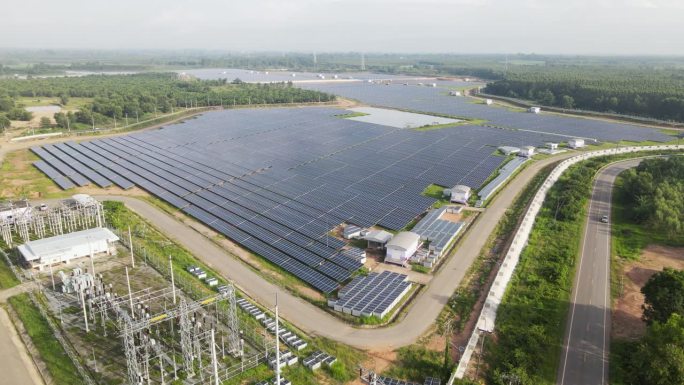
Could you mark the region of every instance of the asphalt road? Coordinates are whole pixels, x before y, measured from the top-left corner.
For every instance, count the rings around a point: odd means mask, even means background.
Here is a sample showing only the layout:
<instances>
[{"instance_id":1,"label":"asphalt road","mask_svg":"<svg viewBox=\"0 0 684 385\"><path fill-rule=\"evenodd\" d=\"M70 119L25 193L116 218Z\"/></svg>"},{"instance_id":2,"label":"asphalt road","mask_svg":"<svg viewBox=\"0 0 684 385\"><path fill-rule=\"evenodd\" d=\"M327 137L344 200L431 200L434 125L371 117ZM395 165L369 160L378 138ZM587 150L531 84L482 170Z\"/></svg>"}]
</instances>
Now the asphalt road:
<instances>
[{"instance_id":1,"label":"asphalt road","mask_svg":"<svg viewBox=\"0 0 684 385\"><path fill-rule=\"evenodd\" d=\"M579 264L577 268L565 335L565 340L557 380L558 385L601 385L608 384L609 347L610 331L610 272L611 238L610 216L613 185L617 175L627 169L637 166L641 160L628 160L611 165L600 171L594 182L582 243ZM603 215L609 215L609 223L600 222Z\"/></svg>"},{"instance_id":2,"label":"asphalt road","mask_svg":"<svg viewBox=\"0 0 684 385\"><path fill-rule=\"evenodd\" d=\"M404 318L388 327L371 329L356 328L331 315L302 299L263 279L251 268L198 232L145 201L130 197L110 196L98 196L97 198L123 201L130 208L148 220L167 235L181 244L209 266L227 278L231 279L240 289L264 306L274 307L275 292L279 292L279 308L281 316L308 334L322 336L363 349L375 349L396 348L413 343L430 328L439 314L494 230L497 224L516 197L539 170L548 164L572 155L568 153L558 157L545 159L531 164L521 172L507 185L467 231L461 244L432 280L413 302Z\"/></svg>"}]
</instances>

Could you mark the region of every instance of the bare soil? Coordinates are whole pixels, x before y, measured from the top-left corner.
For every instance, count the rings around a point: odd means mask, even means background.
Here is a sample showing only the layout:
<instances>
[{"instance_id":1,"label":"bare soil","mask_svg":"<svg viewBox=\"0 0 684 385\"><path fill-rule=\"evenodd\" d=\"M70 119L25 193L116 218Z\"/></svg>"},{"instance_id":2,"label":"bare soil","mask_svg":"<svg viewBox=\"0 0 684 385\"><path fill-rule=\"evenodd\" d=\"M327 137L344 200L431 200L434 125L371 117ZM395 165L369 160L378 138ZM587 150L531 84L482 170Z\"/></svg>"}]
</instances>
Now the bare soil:
<instances>
[{"instance_id":1,"label":"bare soil","mask_svg":"<svg viewBox=\"0 0 684 385\"><path fill-rule=\"evenodd\" d=\"M621 269L622 292L614 304L612 314L612 338L632 340L640 338L646 332L646 325L641 318L643 313L642 308L644 297L640 291L651 276L666 267L684 269L684 248L679 248L656 245L650 245L643 250L640 260L624 264Z\"/></svg>"}]
</instances>

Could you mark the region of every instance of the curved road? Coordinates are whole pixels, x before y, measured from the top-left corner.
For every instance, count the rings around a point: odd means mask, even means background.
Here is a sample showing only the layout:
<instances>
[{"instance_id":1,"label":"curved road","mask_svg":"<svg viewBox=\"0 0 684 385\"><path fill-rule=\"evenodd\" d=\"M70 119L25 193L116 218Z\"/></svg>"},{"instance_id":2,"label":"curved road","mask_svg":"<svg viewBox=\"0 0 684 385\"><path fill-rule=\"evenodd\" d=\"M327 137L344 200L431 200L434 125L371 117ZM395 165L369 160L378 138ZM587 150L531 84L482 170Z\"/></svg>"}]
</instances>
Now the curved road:
<instances>
[{"instance_id":1,"label":"curved road","mask_svg":"<svg viewBox=\"0 0 684 385\"><path fill-rule=\"evenodd\" d=\"M266 307L274 307L275 292L279 292L279 308L282 316L308 334L322 336L363 349L374 349L395 348L411 344L430 328L472 263L478 255L501 218L518 194L542 167L573 154L567 153L559 157L549 158L533 163L517 175L496 197L490 207L485 210L466 233L460 245L431 281L429 286L416 298L404 318L388 327L371 329L356 328L265 280L234 256L207 238L156 207L142 200L130 197L112 196L100 196L96 198L122 201L133 210L147 219L168 236L180 243L213 269L232 281L244 292Z\"/></svg>"},{"instance_id":2,"label":"curved road","mask_svg":"<svg viewBox=\"0 0 684 385\"><path fill-rule=\"evenodd\" d=\"M557 385L601 385L608 384L608 371L611 312L610 292L611 224L600 222L603 215L610 216L613 185L617 175L626 170L637 166L641 160L635 159L615 163L601 170L597 175L594 182L579 262L576 273L572 297L572 305L569 311L561 360L558 372Z\"/></svg>"},{"instance_id":3,"label":"curved road","mask_svg":"<svg viewBox=\"0 0 684 385\"><path fill-rule=\"evenodd\" d=\"M133 210L148 220L168 236L181 244L210 267L235 283L241 290L266 307L274 307L275 292L279 292L280 314L286 319L308 334L322 336L363 349L375 349L396 348L413 343L431 327L452 294L456 290L465 274L482 249L498 223L516 197L533 177L545 166L573 155L571 152L532 163L515 177L499 192L490 205L467 231L460 245L426 287L413 302L404 318L388 327L370 329L356 328L265 280L236 257L204 236L175 218L143 200L124 196L98 196L98 198L122 201ZM34 143L17 143L0 149L0 158L9 151L28 147ZM58 139L53 142L63 141Z\"/></svg>"}]
</instances>

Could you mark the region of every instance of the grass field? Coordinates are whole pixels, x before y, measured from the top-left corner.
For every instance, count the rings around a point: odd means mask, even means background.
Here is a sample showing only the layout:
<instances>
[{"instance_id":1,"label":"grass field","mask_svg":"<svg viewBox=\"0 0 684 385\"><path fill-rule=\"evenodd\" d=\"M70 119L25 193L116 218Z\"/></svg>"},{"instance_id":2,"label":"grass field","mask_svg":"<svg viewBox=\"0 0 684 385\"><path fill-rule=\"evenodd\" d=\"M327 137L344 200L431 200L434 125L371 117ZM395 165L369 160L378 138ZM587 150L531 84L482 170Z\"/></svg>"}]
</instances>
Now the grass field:
<instances>
[{"instance_id":1,"label":"grass field","mask_svg":"<svg viewBox=\"0 0 684 385\"><path fill-rule=\"evenodd\" d=\"M52 198L60 198L70 196L71 194L60 189L45 175L32 165L33 162L39 160L38 157L28 150L19 150L7 154L2 162L0 169L0 197L15 198L29 198L34 199L41 198L45 199Z\"/></svg>"},{"instance_id":2,"label":"grass field","mask_svg":"<svg viewBox=\"0 0 684 385\"><path fill-rule=\"evenodd\" d=\"M0 257L0 289L5 289L10 288L19 284L19 280L18 280L5 260L4 257Z\"/></svg>"},{"instance_id":3,"label":"grass field","mask_svg":"<svg viewBox=\"0 0 684 385\"><path fill-rule=\"evenodd\" d=\"M10 298L9 302L18 315L33 343L40 354L41 358L46 365L49 372L56 384L65 385L74 385L83 383L82 379L78 376L76 368L66 353L61 345L54 337L49 325L32 302L27 294L22 294Z\"/></svg>"}]
</instances>

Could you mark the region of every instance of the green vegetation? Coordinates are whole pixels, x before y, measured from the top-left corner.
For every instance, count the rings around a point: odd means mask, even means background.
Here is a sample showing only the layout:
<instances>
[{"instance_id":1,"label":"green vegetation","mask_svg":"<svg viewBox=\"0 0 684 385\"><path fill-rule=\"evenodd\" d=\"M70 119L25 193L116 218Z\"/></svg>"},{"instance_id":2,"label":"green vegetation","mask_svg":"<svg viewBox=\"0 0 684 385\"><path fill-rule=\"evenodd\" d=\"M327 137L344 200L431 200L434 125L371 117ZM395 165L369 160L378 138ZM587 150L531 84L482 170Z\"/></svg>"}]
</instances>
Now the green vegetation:
<instances>
[{"instance_id":1,"label":"green vegetation","mask_svg":"<svg viewBox=\"0 0 684 385\"><path fill-rule=\"evenodd\" d=\"M592 159L570 167L550 190L538 216L528 242L497 315L497 339L486 347L490 366L487 375L492 383L499 384L504 374L516 374L524 383L549 384L554 383L562 338L564 319L566 314L575 261L578 254L587 201L590 194L594 174L608 159L604 157Z\"/></svg>"},{"instance_id":2,"label":"green vegetation","mask_svg":"<svg viewBox=\"0 0 684 385\"><path fill-rule=\"evenodd\" d=\"M429 274L431 270L431 269L420 264L411 264L411 270L417 272L425 274Z\"/></svg>"},{"instance_id":3,"label":"green vegetation","mask_svg":"<svg viewBox=\"0 0 684 385\"><path fill-rule=\"evenodd\" d=\"M433 198L437 200L432 207L435 208L439 208L445 205L450 204L450 200L445 197L443 191L446 187L433 184L429 184L421 194L425 196Z\"/></svg>"},{"instance_id":4,"label":"green vegetation","mask_svg":"<svg viewBox=\"0 0 684 385\"><path fill-rule=\"evenodd\" d=\"M627 205L632 206L630 213L633 220L638 223L646 225L666 235L668 239L672 239L684 237L684 157L676 156L663 159L645 159L637 168L626 171L623 177L623 196Z\"/></svg>"},{"instance_id":5,"label":"green vegetation","mask_svg":"<svg viewBox=\"0 0 684 385\"><path fill-rule=\"evenodd\" d=\"M684 237L671 233L670 228L664 229L657 218L667 212L672 212L667 221L675 222L682 219L682 208L677 209L677 205L682 204L682 200L672 199L663 200L665 192L681 196L682 186L682 177L675 173L680 172L684 159L680 157L673 157L668 160L659 158L646 160L638 168L629 170L623 173L616 179L613 197L611 225L612 229L612 238L614 254L622 258L630 260L637 260L645 247L650 244L660 244L672 246L684 246ZM661 167L667 167L674 164L673 168L660 171ZM660 208L655 207L656 201ZM660 210L660 214L655 213Z\"/></svg>"},{"instance_id":6,"label":"green vegetation","mask_svg":"<svg viewBox=\"0 0 684 385\"><path fill-rule=\"evenodd\" d=\"M292 103L327 102L336 99L333 95L293 87L291 83L269 84L248 84L237 80L229 84L228 79L210 80L201 80L180 76L174 73L147 73L130 75L95 75L80 77L63 78L59 77L22 80L12 79L0 79L0 113L6 114L11 120L29 120L31 115L17 104L17 99L42 97L59 99L59 104L67 104L70 98L89 98L93 100L81 106L78 111L54 114L60 128L65 128L69 124L72 129L113 126L115 118L121 126L129 118L131 122L172 112L176 109L194 107L251 105Z\"/></svg>"},{"instance_id":7,"label":"green vegetation","mask_svg":"<svg viewBox=\"0 0 684 385\"><path fill-rule=\"evenodd\" d=\"M485 93L530 100L544 105L570 109L574 108L604 112L609 112L667 120L684 121L684 90L681 85L684 74L680 69L624 68L613 66L564 66L544 67L518 67L504 74L501 80L489 83L485 89Z\"/></svg>"},{"instance_id":8,"label":"green vegetation","mask_svg":"<svg viewBox=\"0 0 684 385\"><path fill-rule=\"evenodd\" d=\"M335 115L336 117L345 119L349 118L365 116L369 115L370 114L359 112L351 112L347 113Z\"/></svg>"},{"instance_id":9,"label":"green vegetation","mask_svg":"<svg viewBox=\"0 0 684 385\"><path fill-rule=\"evenodd\" d=\"M449 378L451 365L445 367L444 362L445 354L442 352L430 350L421 345L411 345L399 349L396 363L383 373L384 376L418 382L422 383L426 377L435 377L445 379Z\"/></svg>"},{"instance_id":10,"label":"green vegetation","mask_svg":"<svg viewBox=\"0 0 684 385\"><path fill-rule=\"evenodd\" d=\"M684 310L684 271L666 268L650 277L641 290L645 297L643 318L649 325L645 336L639 340L635 341L620 340L612 342L611 363L611 376L613 384L626 385L649 384L679 384L684 383Z\"/></svg>"},{"instance_id":11,"label":"green vegetation","mask_svg":"<svg viewBox=\"0 0 684 385\"><path fill-rule=\"evenodd\" d=\"M644 296L644 306L643 319L648 323L658 322L665 323L669 319L672 314L684 315L684 271L677 270L670 268L665 269L653 275L642 288L641 291Z\"/></svg>"},{"instance_id":12,"label":"green vegetation","mask_svg":"<svg viewBox=\"0 0 684 385\"><path fill-rule=\"evenodd\" d=\"M17 278L14 273L8 265L6 260L4 256L0 255L0 289L5 289L10 288L19 284L19 280ZM0 250L0 254L4 254L4 251Z\"/></svg>"},{"instance_id":13,"label":"green vegetation","mask_svg":"<svg viewBox=\"0 0 684 385\"><path fill-rule=\"evenodd\" d=\"M57 339L55 339L51 330L47 322L42 316L38 309L31 301L27 294L22 294L10 298L9 302L18 315L34 345L40 354L42 361L46 363L47 368L55 383L60 384L82 384L83 382L77 373L77 369L72 362Z\"/></svg>"}]
</instances>

